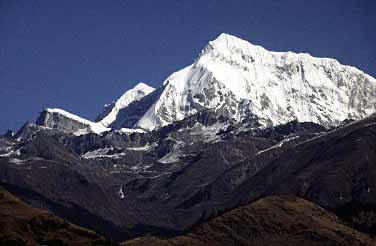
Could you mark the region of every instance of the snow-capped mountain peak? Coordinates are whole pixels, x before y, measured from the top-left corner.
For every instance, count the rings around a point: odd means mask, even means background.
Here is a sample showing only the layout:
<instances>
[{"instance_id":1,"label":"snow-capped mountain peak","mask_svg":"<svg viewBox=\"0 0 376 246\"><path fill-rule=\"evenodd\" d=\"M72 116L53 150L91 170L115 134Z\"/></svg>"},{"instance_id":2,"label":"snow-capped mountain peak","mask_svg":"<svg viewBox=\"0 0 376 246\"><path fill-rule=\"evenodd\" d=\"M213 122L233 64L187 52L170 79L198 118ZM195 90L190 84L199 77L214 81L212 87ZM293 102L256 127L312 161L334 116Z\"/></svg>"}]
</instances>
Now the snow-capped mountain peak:
<instances>
[{"instance_id":1,"label":"snow-capped mountain peak","mask_svg":"<svg viewBox=\"0 0 376 246\"><path fill-rule=\"evenodd\" d=\"M336 126L345 119L361 119L376 112L376 79L353 67L340 64L337 60L328 58L317 58L305 53L283 52L268 51L262 47L228 34L222 34L214 40L208 43L194 63L170 75L157 90L143 83L139 84L127 91L115 102L105 107L104 111L95 122L86 121L55 110L47 110L39 122L44 126L80 133L88 129L92 132L100 133L109 129L134 128L150 131L183 119L202 111L209 110L220 116L239 122L249 122L253 125L263 127L274 126L292 121L316 123L326 127ZM63 126L58 126L63 122Z\"/></svg>"},{"instance_id":2,"label":"snow-capped mountain peak","mask_svg":"<svg viewBox=\"0 0 376 246\"><path fill-rule=\"evenodd\" d=\"M245 53L254 53L258 51L258 50L265 51L267 51L261 46L255 45L249 42L232 35L224 33L222 33L214 40L209 42L207 46L202 50L202 54L204 54L213 50L217 51L218 52L223 52L227 53L227 55L233 54L241 50Z\"/></svg>"},{"instance_id":3,"label":"snow-capped mountain peak","mask_svg":"<svg viewBox=\"0 0 376 246\"><path fill-rule=\"evenodd\" d=\"M300 54L289 52L274 52L227 34L221 34L218 38L208 44L193 64L169 76L164 83L164 90L160 97L137 123L137 127L149 130L155 129L181 119L205 109L215 110L219 114L235 119L239 121L256 118L262 126L277 125L293 120L314 122L326 126L332 126L348 118L361 119L375 111L376 99L376 80L370 76L353 67L342 65L337 60L326 58L316 58L304 53Z\"/></svg>"},{"instance_id":4,"label":"snow-capped mountain peak","mask_svg":"<svg viewBox=\"0 0 376 246\"><path fill-rule=\"evenodd\" d=\"M103 126L107 127L111 125L116 119L120 110L126 107L130 104L136 101L138 101L155 90L156 89L144 83L140 83L136 85L136 86L129 90L124 93L114 104L110 105L112 107L104 117L99 121Z\"/></svg>"},{"instance_id":5,"label":"snow-capped mountain peak","mask_svg":"<svg viewBox=\"0 0 376 246\"><path fill-rule=\"evenodd\" d=\"M152 91L156 89L142 82L139 83L130 90L136 90L134 89L145 91Z\"/></svg>"}]
</instances>

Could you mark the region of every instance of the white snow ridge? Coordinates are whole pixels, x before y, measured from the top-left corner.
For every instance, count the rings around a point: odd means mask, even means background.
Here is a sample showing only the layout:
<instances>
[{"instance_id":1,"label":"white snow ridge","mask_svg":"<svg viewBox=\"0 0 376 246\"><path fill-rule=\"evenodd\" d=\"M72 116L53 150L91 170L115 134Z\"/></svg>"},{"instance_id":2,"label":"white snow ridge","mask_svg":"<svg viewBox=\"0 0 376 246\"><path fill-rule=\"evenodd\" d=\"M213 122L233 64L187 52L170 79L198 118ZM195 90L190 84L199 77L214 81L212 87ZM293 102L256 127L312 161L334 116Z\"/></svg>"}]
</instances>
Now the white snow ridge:
<instances>
[{"instance_id":1,"label":"white snow ridge","mask_svg":"<svg viewBox=\"0 0 376 246\"><path fill-rule=\"evenodd\" d=\"M110 130L112 129L107 128L100 124L80 117L78 116L58 108L48 108L44 110L48 113L44 121L47 122L54 116L52 115L59 115L78 123L87 128L84 128L80 129L73 131L72 132L76 135L80 135L85 134L89 132L93 132L97 134L99 134ZM46 126L53 128L54 128L52 124L50 123L45 123L45 127ZM49 122L54 122L53 118L52 120Z\"/></svg>"},{"instance_id":2,"label":"white snow ridge","mask_svg":"<svg viewBox=\"0 0 376 246\"><path fill-rule=\"evenodd\" d=\"M112 130L108 126L114 121L115 121L120 110L126 107L133 102L139 101L145 96L154 91L155 89L143 83L139 83L133 88L125 92L114 104L110 112L106 115L98 122L94 122L83 118L58 108L46 108L40 117L37 121L39 125L50 128L57 129L63 131L72 133L76 135L81 135L89 133L93 133L100 134ZM121 132L129 134L136 132L141 133L145 131L139 129L130 129L122 128Z\"/></svg>"}]
</instances>

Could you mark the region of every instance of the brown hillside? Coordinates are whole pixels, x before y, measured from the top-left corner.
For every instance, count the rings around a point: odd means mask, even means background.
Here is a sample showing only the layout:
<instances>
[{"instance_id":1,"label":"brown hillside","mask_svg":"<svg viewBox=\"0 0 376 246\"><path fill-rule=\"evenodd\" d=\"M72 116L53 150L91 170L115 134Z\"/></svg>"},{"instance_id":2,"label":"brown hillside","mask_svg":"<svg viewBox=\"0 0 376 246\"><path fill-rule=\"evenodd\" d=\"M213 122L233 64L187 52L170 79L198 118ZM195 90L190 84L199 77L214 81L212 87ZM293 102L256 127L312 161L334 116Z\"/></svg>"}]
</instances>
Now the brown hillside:
<instances>
[{"instance_id":1,"label":"brown hillside","mask_svg":"<svg viewBox=\"0 0 376 246\"><path fill-rule=\"evenodd\" d=\"M199 246L216 245L266 245L270 246L291 245L369 245L376 245L376 243L367 235L354 230L342 224L335 215L305 200L293 197L277 197L273 196L259 200L251 204L230 211L205 223L194 228L190 233L165 240L151 237L138 238L123 244L129 246L148 245L152 246L167 245L195 245Z\"/></svg>"},{"instance_id":2,"label":"brown hillside","mask_svg":"<svg viewBox=\"0 0 376 246\"><path fill-rule=\"evenodd\" d=\"M0 245L58 245L105 245L105 239L101 236L93 232L66 222L41 209L33 208L12 195L1 187L0 188Z\"/></svg>"}]
</instances>

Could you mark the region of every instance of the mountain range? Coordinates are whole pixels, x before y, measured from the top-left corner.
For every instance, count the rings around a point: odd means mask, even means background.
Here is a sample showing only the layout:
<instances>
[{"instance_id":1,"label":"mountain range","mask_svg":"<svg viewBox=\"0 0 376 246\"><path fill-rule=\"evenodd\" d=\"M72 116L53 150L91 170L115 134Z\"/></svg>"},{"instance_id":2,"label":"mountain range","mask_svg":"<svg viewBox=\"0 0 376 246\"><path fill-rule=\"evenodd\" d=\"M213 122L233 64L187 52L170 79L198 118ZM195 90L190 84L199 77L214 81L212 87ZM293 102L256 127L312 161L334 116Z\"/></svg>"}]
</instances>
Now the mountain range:
<instances>
[{"instance_id":1,"label":"mountain range","mask_svg":"<svg viewBox=\"0 0 376 246\"><path fill-rule=\"evenodd\" d=\"M376 100L376 79L353 67L344 65L333 59L312 57L312 55L270 51L228 34L222 34L207 45L193 64L172 74L156 89L142 82L126 92L116 101L105 106L93 122L57 108L45 108L34 122L28 121L15 133L7 133L0 138L0 184L11 193L36 208L46 209L69 222L100 232L112 240L119 241L142 237L125 243L132 245L149 245L150 239L160 245L208 245L212 238L217 245L226 245L226 240L243 245L252 238L255 245L293 245L298 242L309 246L325 239L331 245L371 245L376 232ZM242 228L238 234L227 232L237 227ZM308 217L316 223L306 224ZM146 235L171 239L157 239ZM289 226L281 226L284 220ZM218 236L227 233L228 237Z\"/></svg>"}]
</instances>

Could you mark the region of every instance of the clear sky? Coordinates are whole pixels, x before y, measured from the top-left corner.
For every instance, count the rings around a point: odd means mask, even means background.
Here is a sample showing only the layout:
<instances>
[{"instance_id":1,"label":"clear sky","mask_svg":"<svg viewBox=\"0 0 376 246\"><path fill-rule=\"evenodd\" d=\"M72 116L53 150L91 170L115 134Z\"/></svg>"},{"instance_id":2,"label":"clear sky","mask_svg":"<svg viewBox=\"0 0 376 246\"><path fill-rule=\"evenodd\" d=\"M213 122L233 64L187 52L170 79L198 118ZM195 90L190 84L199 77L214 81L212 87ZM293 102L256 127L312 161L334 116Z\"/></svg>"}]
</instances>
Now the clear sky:
<instances>
[{"instance_id":1,"label":"clear sky","mask_svg":"<svg viewBox=\"0 0 376 246\"><path fill-rule=\"evenodd\" d=\"M341 63L355 66L376 77L376 0L370 0L237 0L148 0L63 0L0 0L0 133L8 129L17 129L27 120L34 120L44 107L58 107L92 120L101 110L103 105L116 99L126 90L141 81L158 87L168 75L192 63L204 46L223 32L235 35L270 50L283 51L307 52L315 56L337 58Z\"/></svg>"}]
</instances>

